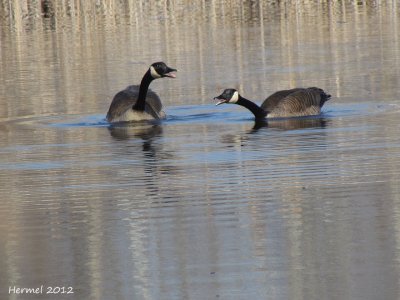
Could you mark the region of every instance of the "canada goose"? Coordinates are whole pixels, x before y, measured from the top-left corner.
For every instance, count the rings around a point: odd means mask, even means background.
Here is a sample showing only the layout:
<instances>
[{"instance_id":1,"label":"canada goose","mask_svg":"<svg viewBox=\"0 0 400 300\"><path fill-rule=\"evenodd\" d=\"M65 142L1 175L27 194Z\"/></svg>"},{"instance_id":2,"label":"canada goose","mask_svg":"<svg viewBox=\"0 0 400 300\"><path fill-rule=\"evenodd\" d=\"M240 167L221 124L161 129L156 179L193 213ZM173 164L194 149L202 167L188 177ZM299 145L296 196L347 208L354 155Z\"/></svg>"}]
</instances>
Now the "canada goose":
<instances>
[{"instance_id":1,"label":"canada goose","mask_svg":"<svg viewBox=\"0 0 400 300\"><path fill-rule=\"evenodd\" d=\"M162 110L162 104L158 95L149 89L150 83L155 79L166 77L174 78L176 77L175 73L177 70L169 67L163 62L156 62L151 65L146 73L145 73L139 86L135 85L128 86L126 89L119 92L115 95L112 101L106 117L108 122L139 121L144 120L161 119L165 118L165 114Z\"/></svg>"},{"instance_id":2,"label":"canada goose","mask_svg":"<svg viewBox=\"0 0 400 300\"><path fill-rule=\"evenodd\" d=\"M237 104L245 107L251 111L257 120L265 118L290 117L317 115L321 112L319 111L326 101L330 99L331 95L325 93L322 89L314 87L308 88L294 88L294 89L278 91L271 95L262 103L261 107L251 101L244 98L234 89L225 89L221 95L214 98L214 100L218 100L217 105L228 103Z\"/></svg>"}]
</instances>

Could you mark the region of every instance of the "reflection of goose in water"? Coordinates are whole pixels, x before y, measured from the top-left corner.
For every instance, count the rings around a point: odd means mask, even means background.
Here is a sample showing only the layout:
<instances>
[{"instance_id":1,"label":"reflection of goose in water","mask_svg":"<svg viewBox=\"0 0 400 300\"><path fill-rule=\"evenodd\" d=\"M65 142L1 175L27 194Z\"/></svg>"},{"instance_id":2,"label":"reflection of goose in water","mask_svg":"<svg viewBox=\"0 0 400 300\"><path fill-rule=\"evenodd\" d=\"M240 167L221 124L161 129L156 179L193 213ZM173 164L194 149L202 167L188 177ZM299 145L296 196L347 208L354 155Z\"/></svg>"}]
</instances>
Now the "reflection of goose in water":
<instances>
[{"instance_id":1,"label":"reflection of goose in water","mask_svg":"<svg viewBox=\"0 0 400 300\"><path fill-rule=\"evenodd\" d=\"M157 189L157 179L162 174L177 174L179 170L179 167L173 165L169 165L166 161L174 158L175 154L171 151L164 149L162 141L160 141L163 135L163 127L158 124L151 124L147 122L137 122L133 123L113 124L108 127L111 137L118 143L118 147L112 147L112 151L118 159L124 159L128 161L135 160L140 162L133 171L138 173L140 168L144 172L151 175L148 186L152 186Z\"/></svg>"},{"instance_id":2,"label":"reflection of goose in water","mask_svg":"<svg viewBox=\"0 0 400 300\"><path fill-rule=\"evenodd\" d=\"M253 102L243 97L234 89L227 89L220 95L214 98L217 102L216 105L225 104L223 103L240 105L251 111L254 115L256 120L262 120L265 118L279 118L294 117L318 115L321 111L321 108L327 100L329 100L331 96L325 93L322 89L314 87L308 88L298 88L287 90L278 91L267 98L260 107Z\"/></svg>"},{"instance_id":3,"label":"reflection of goose in water","mask_svg":"<svg viewBox=\"0 0 400 300\"><path fill-rule=\"evenodd\" d=\"M114 96L106 117L109 122L139 121L144 120L162 119L165 118L165 114L162 110L162 104L160 99L157 94L150 90L149 87L150 83L155 79L167 77L174 78L176 70L167 66L164 62L157 62L152 64L143 77L140 86L134 85L128 86L126 89L119 92Z\"/></svg>"},{"instance_id":4,"label":"reflection of goose in water","mask_svg":"<svg viewBox=\"0 0 400 300\"><path fill-rule=\"evenodd\" d=\"M291 146L298 141L301 145L306 143L310 144L314 141L322 145L326 134L325 126L329 126L329 119L318 117L305 117L303 118L298 118L274 120L256 122L252 128L249 127L243 130L238 130L234 133L226 133L221 135L219 140L229 148L245 149L241 147L251 147L255 151L259 151L265 147L259 145L270 145L267 147L274 148L276 145L287 144ZM306 138L307 142L303 140Z\"/></svg>"},{"instance_id":5,"label":"reflection of goose in water","mask_svg":"<svg viewBox=\"0 0 400 300\"><path fill-rule=\"evenodd\" d=\"M119 126L112 125L108 127L111 137L118 141L121 141L140 138L143 142L141 151L142 150L145 157L150 157L155 160L156 154L160 150L156 145L155 147L153 141L158 139L156 138L162 136L163 131L161 126L157 124L142 123L136 123L134 124L130 123L126 123ZM129 152L134 149L130 148ZM120 151L124 151L121 148Z\"/></svg>"},{"instance_id":6,"label":"reflection of goose in water","mask_svg":"<svg viewBox=\"0 0 400 300\"><path fill-rule=\"evenodd\" d=\"M117 140L125 140L133 138L140 138L145 141L150 140L155 137L162 135L162 127L157 124L152 124L146 123L140 124L137 123L133 124L126 124L119 126L115 126L113 125L108 127L111 136Z\"/></svg>"},{"instance_id":7,"label":"reflection of goose in water","mask_svg":"<svg viewBox=\"0 0 400 300\"><path fill-rule=\"evenodd\" d=\"M244 146L247 141L249 140L251 135L254 134L263 129L270 130L268 129L283 131L287 131L303 129L325 128L329 124L329 120L319 117L306 117L304 118L281 119L265 121L265 120L256 121L251 129L241 133L231 134L224 134L221 138L221 142L227 144L231 144L231 146Z\"/></svg>"},{"instance_id":8,"label":"reflection of goose in water","mask_svg":"<svg viewBox=\"0 0 400 300\"><path fill-rule=\"evenodd\" d=\"M291 130L311 128L323 128L327 126L328 120L320 117L304 117L300 118L281 119L271 120L256 120L252 130L254 131L264 127L272 129Z\"/></svg>"}]
</instances>

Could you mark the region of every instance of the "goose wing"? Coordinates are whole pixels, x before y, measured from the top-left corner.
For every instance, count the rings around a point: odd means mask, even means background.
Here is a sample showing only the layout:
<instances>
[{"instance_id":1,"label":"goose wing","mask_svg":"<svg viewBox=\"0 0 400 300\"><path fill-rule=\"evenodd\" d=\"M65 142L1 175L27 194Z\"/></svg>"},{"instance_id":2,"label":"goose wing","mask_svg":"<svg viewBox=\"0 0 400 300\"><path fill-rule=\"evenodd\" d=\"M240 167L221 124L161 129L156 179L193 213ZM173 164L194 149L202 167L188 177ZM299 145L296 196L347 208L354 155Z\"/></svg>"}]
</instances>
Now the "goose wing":
<instances>
[{"instance_id":1,"label":"goose wing","mask_svg":"<svg viewBox=\"0 0 400 300\"><path fill-rule=\"evenodd\" d=\"M147 95L146 100L145 111L150 114L156 119L160 119L165 118L165 114L162 110L162 105L161 101L159 97L156 93L149 89Z\"/></svg>"},{"instance_id":2,"label":"goose wing","mask_svg":"<svg viewBox=\"0 0 400 300\"><path fill-rule=\"evenodd\" d=\"M272 94L268 97L266 99L262 104L261 107L262 108L266 111L272 111L280 101L289 95L295 92L302 90L305 90L302 88L293 88L295 89L284 90L278 91Z\"/></svg>"},{"instance_id":3,"label":"goose wing","mask_svg":"<svg viewBox=\"0 0 400 300\"><path fill-rule=\"evenodd\" d=\"M139 92L139 86L130 86L126 88L126 89L119 92L115 95L112 101L110 106L106 117L108 121L110 121L122 115L123 114L135 104L138 98Z\"/></svg>"},{"instance_id":4,"label":"goose wing","mask_svg":"<svg viewBox=\"0 0 400 300\"><path fill-rule=\"evenodd\" d=\"M330 95L327 95L322 89L316 88L307 88L305 89L299 89L289 94L285 97L279 101L273 109L269 111L269 117L284 117L299 116L316 115L320 113L320 110L323 105L330 97Z\"/></svg>"}]
</instances>

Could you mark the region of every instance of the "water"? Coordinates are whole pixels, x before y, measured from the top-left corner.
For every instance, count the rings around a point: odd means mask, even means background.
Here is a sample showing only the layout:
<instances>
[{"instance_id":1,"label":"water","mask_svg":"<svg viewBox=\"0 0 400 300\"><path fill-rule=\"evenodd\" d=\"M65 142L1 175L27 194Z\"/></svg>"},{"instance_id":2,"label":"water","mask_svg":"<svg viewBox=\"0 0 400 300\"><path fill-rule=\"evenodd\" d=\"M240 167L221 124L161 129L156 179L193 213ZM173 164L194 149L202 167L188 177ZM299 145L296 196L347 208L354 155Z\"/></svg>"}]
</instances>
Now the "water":
<instances>
[{"instance_id":1,"label":"water","mask_svg":"<svg viewBox=\"0 0 400 300\"><path fill-rule=\"evenodd\" d=\"M53 2L46 8L33 1L25 5L3 0L0 5L0 258L0 299L398 299L400 272L400 194L399 91L400 79L399 5L398 1L376 2L351 2L299 1L287 3L271 1L230 1L190 3L186 1L153 2L141 1L81 3L75 1ZM228 87L237 87L244 96L259 103L272 92L297 86L319 86L333 96L318 117L270 121L267 126L256 127L249 111L234 105L214 106L212 98ZM114 94L128 85L138 83L150 63L161 59L179 70L177 78L154 81L151 87L162 99L169 118L161 122L111 126L105 122L105 114ZM43 286L43 294L23 295L10 292L10 288L34 288ZM45 294L54 286L57 294Z\"/></svg>"}]
</instances>

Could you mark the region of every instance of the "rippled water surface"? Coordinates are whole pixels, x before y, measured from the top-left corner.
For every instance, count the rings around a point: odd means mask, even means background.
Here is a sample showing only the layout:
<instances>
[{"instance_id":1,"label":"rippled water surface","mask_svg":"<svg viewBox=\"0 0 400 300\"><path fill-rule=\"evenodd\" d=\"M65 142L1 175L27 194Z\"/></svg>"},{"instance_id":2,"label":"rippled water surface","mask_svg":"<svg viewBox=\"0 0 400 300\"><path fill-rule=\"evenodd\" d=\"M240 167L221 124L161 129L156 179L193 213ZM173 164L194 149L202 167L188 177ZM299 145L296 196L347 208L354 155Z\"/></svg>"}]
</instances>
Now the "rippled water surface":
<instances>
[{"instance_id":1,"label":"rippled water surface","mask_svg":"<svg viewBox=\"0 0 400 300\"><path fill-rule=\"evenodd\" d=\"M0 2L0 299L399 299L400 263L400 91L400 13L398 1L205 1L178 1L54 1ZM275 90L316 85L333 95L319 117L273 120L263 126L256 126L250 113L241 107L230 105L215 106L212 99L225 88L235 87L246 97L259 103ZM151 87L162 99L168 118L161 122L108 125L105 114L114 94L128 85L139 83L149 64L159 59L178 69L177 78L153 81ZM16 288L42 288L42 293L33 295L17 294ZM46 294L51 287L56 294Z\"/></svg>"}]
</instances>

